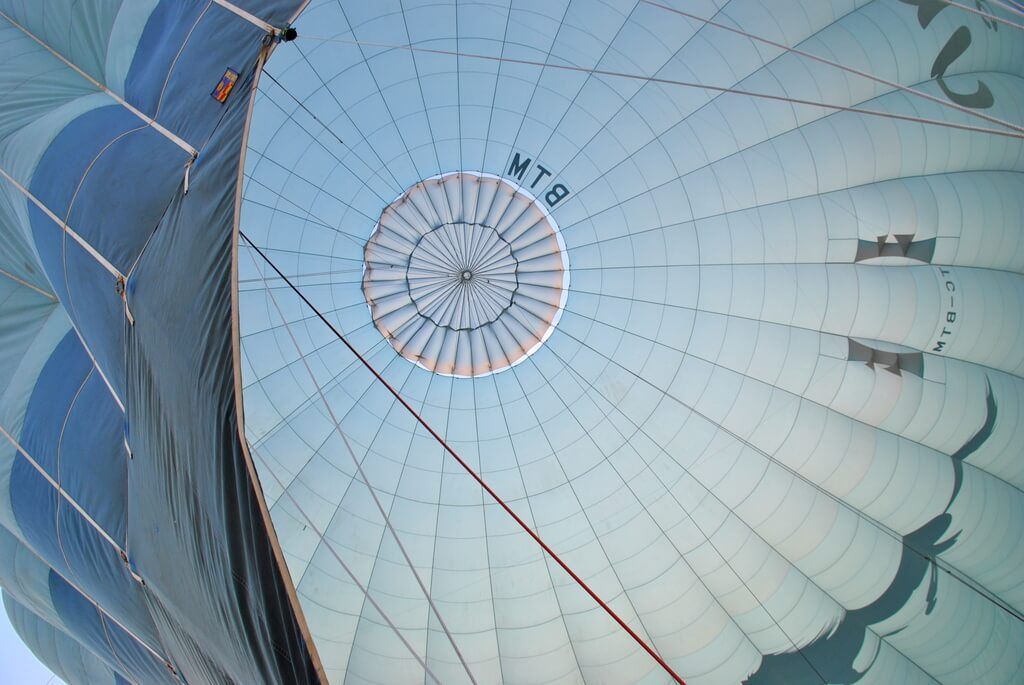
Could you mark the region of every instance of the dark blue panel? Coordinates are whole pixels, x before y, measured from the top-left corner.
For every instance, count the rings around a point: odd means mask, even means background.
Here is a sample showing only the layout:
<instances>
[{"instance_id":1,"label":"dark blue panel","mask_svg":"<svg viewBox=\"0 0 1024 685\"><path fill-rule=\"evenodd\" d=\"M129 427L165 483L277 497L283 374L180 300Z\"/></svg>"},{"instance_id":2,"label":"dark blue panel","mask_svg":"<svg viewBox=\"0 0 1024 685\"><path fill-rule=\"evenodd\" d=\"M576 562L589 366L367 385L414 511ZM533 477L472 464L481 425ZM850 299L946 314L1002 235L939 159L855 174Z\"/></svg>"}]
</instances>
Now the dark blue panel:
<instances>
[{"instance_id":1,"label":"dark blue panel","mask_svg":"<svg viewBox=\"0 0 1024 685\"><path fill-rule=\"evenodd\" d=\"M30 212L33 226L46 270L53 284L55 293L63 305L75 327L86 342L106 376L119 395L123 397L124 379L123 339L125 322L123 302L116 289L116 279L70 238L66 238L66 251L61 255L61 232L43 213L33 208ZM52 245L39 238L48 238L58 236ZM49 227L49 232L37 230Z\"/></svg>"},{"instance_id":2,"label":"dark blue panel","mask_svg":"<svg viewBox=\"0 0 1024 685\"><path fill-rule=\"evenodd\" d=\"M59 226L34 204L28 203L28 215L35 245L40 257L40 262L47 277L52 286L52 290L61 302L65 302L68 294L62 268L62 256L65 240L72 240L67 237Z\"/></svg>"},{"instance_id":3,"label":"dark blue panel","mask_svg":"<svg viewBox=\"0 0 1024 685\"><path fill-rule=\"evenodd\" d=\"M136 322L128 331L127 368L131 445L136 457L131 466L129 541L133 559L146 582L152 612L175 663L191 682L285 683L301 685L319 681L266 530L254 484L247 469L238 432L231 339L231 270L234 211L246 100L241 97L227 102L226 117L193 172L190 194L176 197L139 264L128 291ZM251 68L239 79L238 92L249 93Z\"/></svg>"},{"instance_id":4,"label":"dark blue panel","mask_svg":"<svg viewBox=\"0 0 1024 685\"><path fill-rule=\"evenodd\" d=\"M156 227L171 197L180 191L187 154L118 104L88 111L70 122L53 140L36 167L30 187L35 196L123 274L128 272ZM123 307L116 286L116 278L42 212L34 207L30 214L33 235L43 267L67 311L112 385L123 392Z\"/></svg>"},{"instance_id":5,"label":"dark blue panel","mask_svg":"<svg viewBox=\"0 0 1024 685\"><path fill-rule=\"evenodd\" d=\"M56 491L25 459L16 459L11 474L11 497L15 518L26 543L46 563L64 576L72 580L110 613L134 631L155 641L157 633L150 616L141 586L133 580L118 552L73 508Z\"/></svg>"},{"instance_id":6,"label":"dark blue panel","mask_svg":"<svg viewBox=\"0 0 1024 685\"><path fill-rule=\"evenodd\" d=\"M56 535L57 500L59 496L56 490L23 458L16 458L13 462L11 470L10 485L11 506L21 534L28 546L49 565L60 568L65 573L69 572Z\"/></svg>"},{"instance_id":7,"label":"dark blue panel","mask_svg":"<svg viewBox=\"0 0 1024 685\"><path fill-rule=\"evenodd\" d=\"M123 444L123 417L91 363L74 332L69 332L55 349L41 371L28 403L20 441L27 453L123 548L125 544L125 517L127 458ZM11 471L11 501L14 514L25 540L46 563L74 581L133 629L152 637L156 634L139 586L132 579L117 551L25 458L16 458Z\"/></svg>"},{"instance_id":8,"label":"dark blue panel","mask_svg":"<svg viewBox=\"0 0 1024 685\"><path fill-rule=\"evenodd\" d=\"M54 139L39 160L29 188L37 198L123 273L127 273L145 242L156 226L170 197L182 183L187 154L124 107L116 104L87 111L68 123ZM51 219L38 212L33 218L33 232L43 265L52 280L63 280L60 258L61 230Z\"/></svg>"},{"instance_id":9,"label":"dark blue panel","mask_svg":"<svg viewBox=\"0 0 1024 685\"><path fill-rule=\"evenodd\" d=\"M93 370L93 366L74 332L70 331L56 347L41 371L29 400L19 441L23 447L48 473L56 474L59 441L66 417L86 379Z\"/></svg>"},{"instance_id":10,"label":"dark blue panel","mask_svg":"<svg viewBox=\"0 0 1024 685\"><path fill-rule=\"evenodd\" d=\"M120 398L124 398L124 329L127 324L124 312L124 302L117 290L117 281L106 269L75 243L70 242L64 256L63 272L66 276L67 292L63 297L62 302L71 320L100 367Z\"/></svg>"},{"instance_id":11,"label":"dark blue panel","mask_svg":"<svg viewBox=\"0 0 1024 685\"><path fill-rule=\"evenodd\" d=\"M170 672L165 665L116 624L103 616L92 603L55 573L51 572L49 584L52 602L69 633L107 663L111 667L135 683L171 683L175 682Z\"/></svg>"},{"instance_id":12,"label":"dark blue panel","mask_svg":"<svg viewBox=\"0 0 1024 685\"><path fill-rule=\"evenodd\" d=\"M62 487L117 541L125 540L125 508L128 471L128 456L125 448L123 431L124 419L105 384L97 373L93 373L82 388L74 407L65 425L62 444L61 475Z\"/></svg>"},{"instance_id":13,"label":"dark blue panel","mask_svg":"<svg viewBox=\"0 0 1024 685\"><path fill-rule=\"evenodd\" d=\"M208 139L225 114L227 106L212 98L211 93L228 68L237 72L251 71L265 32L215 3L203 13L199 11L209 3L162 0L148 22L126 82L129 101L144 103L144 111L158 111L157 120L201 152ZM228 101L246 98L237 86Z\"/></svg>"},{"instance_id":14,"label":"dark blue panel","mask_svg":"<svg viewBox=\"0 0 1024 685\"><path fill-rule=\"evenodd\" d=\"M80 180L90 163L108 142L127 131L139 127L141 120L125 108L112 102L110 105L86 111L67 124L51 143L40 159L29 188L37 198L60 218L64 218L73 199ZM59 238L60 230L51 220L50 225L42 227ZM41 237L45 239L33 223L37 244Z\"/></svg>"},{"instance_id":15,"label":"dark blue panel","mask_svg":"<svg viewBox=\"0 0 1024 685\"><path fill-rule=\"evenodd\" d=\"M209 3L198 0L163 0L157 6L150 17L143 32L125 82L125 96L128 101L151 116L156 112L161 93L172 65L191 27Z\"/></svg>"},{"instance_id":16,"label":"dark blue panel","mask_svg":"<svg viewBox=\"0 0 1024 685\"><path fill-rule=\"evenodd\" d=\"M61 478L68 478L68 490L118 542L127 530L132 561L147 583L145 588L132 578L117 551L24 460L16 461L11 480L14 514L28 544L65 577L154 647L159 645L193 682L310 683L318 680L266 530L255 488L245 464L236 422L231 351L230 290L233 215L242 136L254 67L265 36L262 30L207 0L162 0L145 28L126 83L127 99L200 150L189 196L181 193L186 153L118 105L93 110L68 123L43 154L29 187L36 196L124 273L143 255L129 283L129 302L139 324L128 327L114 277L39 210L31 210L32 232L45 270L92 356L127 406L131 444L137 453L127 488L120 412L113 410L98 376L81 386L88 368L81 349L54 355L52 375L41 379L26 430L53 475L60 441ZM167 672L126 635L106 623L91 605L56 574L50 579L54 603L76 638L113 660L129 681L162 682ZM245 6L260 16L292 14L298 0L253 1ZM209 94L228 67L241 74L234 94L222 105ZM67 411L80 387L79 409Z\"/></svg>"},{"instance_id":17,"label":"dark blue panel","mask_svg":"<svg viewBox=\"0 0 1024 685\"><path fill-rule=\"evenodd\" d=\"M131 131L108 145L96 159L90 159L92 165L80 186L69 216L68 224L102 255L123 273L127 274L152 233L156 228L171 197L182 190L185 164L190 158L188 154L152 127L137 128L143 123L135 117ZM36 173L47 174L45 163L62 160L72 147L82 145L82 139L86 134L85 115L70 123L50 146Z\"/></svg>"},{"instance_id":18,"label":"dark blue panel","mask_svg":"<svg viewBox=\"0 0 1024 685\"><path fill-rule=\"evenodd\" d=\"M127 458L123 437L123 416L74 332L70 331L55 349L41 371L27 406L20 442L26 451L116 540L124 541L124 497L127 474Z\"/></svg>"}]
</instances>

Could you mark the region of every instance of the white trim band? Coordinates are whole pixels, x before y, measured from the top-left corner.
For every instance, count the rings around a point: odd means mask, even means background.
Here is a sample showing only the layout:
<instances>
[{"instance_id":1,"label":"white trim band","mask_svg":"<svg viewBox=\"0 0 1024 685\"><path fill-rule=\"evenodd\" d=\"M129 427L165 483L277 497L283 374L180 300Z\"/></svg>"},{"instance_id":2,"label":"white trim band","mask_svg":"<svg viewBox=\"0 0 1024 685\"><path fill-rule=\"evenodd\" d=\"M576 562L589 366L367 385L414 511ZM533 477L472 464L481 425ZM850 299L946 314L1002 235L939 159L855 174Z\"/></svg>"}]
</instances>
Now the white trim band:
<instances>
[{"instance_id":1,"label":"white trim band","mask_svg":"<svg viewBox=\"0 0 1024 685\"><path fill-rule=\"evenodd\" d=\"M260 28L273 35L280 33L280 29L226 0L211 0L216 4L224 8L248 22Z\"/></svg>"}]
</instances>

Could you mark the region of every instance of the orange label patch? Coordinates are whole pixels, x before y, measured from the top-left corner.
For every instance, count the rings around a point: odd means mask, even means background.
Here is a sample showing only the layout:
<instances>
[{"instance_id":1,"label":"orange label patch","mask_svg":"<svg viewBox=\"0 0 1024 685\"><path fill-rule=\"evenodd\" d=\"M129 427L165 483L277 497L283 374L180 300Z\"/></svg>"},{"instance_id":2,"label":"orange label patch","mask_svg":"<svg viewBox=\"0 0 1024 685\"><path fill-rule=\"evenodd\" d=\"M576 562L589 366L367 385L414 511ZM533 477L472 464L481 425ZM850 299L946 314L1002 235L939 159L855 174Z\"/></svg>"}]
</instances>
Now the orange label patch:
<instances>
[{"instance_id":1,"label":"orange label patch","mask_svg":"<svg viewBox=\"0 0 1024 685\"><path fill-rule=\"evenodd\" d=\"M238 72L228 68L214 89L211 94L214 99L221 103L225 103L236 83L239 75Z\"/></svg>"}]
</instances>

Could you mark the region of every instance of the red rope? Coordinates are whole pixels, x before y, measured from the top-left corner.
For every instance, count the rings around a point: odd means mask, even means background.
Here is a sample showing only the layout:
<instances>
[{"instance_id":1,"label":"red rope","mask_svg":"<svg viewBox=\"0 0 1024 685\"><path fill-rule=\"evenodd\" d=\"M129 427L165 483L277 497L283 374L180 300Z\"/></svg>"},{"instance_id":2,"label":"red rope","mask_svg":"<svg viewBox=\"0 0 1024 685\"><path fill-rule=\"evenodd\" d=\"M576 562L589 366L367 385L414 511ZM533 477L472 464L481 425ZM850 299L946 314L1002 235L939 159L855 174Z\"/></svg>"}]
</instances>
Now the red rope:
<instances>
[{"instance_id":1,"label":"red rope","mask_svg":"<svg viewBox=\"0 0 1024 685\"><path fill-rule=\"evenodd\" d=\"M269 258L240 230L240 234L246 241L352 353L416 420L458 463L484 490L600 607L680 685L687 684L660 655L641 637L580 577L559 556L482 478L421 416L400 394L362 355L346 338L313 304Z\"/></svg>"}]
</instances>

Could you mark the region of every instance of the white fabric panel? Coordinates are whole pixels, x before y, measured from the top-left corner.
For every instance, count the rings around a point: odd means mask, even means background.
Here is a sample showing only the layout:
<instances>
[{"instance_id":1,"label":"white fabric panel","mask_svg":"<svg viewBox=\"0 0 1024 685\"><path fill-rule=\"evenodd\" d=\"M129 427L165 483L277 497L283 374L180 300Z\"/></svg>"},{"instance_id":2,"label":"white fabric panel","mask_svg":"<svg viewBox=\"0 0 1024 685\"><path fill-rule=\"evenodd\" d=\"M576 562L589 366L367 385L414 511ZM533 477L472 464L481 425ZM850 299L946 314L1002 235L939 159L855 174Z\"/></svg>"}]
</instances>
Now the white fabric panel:
<instances>
[{"instance_id":1,"label":"white fabric panel","mask_svg":"<svg viewBox=\"0 0 1024 685\"><path fill-rule=\"evenodd\" d=\"M911 3L736 0L664 3L934 96L934 101L643 2L517 2L511 3L314 3L298 22L299 41L274 53L252 124L242 222L247 234L424 419L687 682L1011 683L1020 678L1022 505L1020 464L1022 260L1024 149L1021 139L587 71L594 69L727 87L985 128L1024 119L1024 33L946 7L924 28ZM469 681L452 641L479 682L668 682L668 676L514 524L269 269L242 244L239 267L247 426L279 535L332 683L430 681L416 657L442 682ZM467 195L422 181L459 171L497 175L546 204L564 242L570 277L564 308L549 337L514 366L493 375L446 374L500 357L522 341L515 326L454 344L425 326L408 335L410 349L446 363L436 369L395 351L387 324L412 313L399 294L412 262L398 236L364 279L364 249L379 224L413 237L466 218ZM943 81L951 92L970 93L982 79L996 98L992 107L958 112L931 73L936 56L962 24L973 42ZM484 226L517 225L489 195L479 192L474 215ZM321 389L365 474L365 483L319 396ZM397 628L397 636L341 565L340 558ZM445 625L438 619L403 558L404 547ZM387 209L394 199L425 194L418 205ZM370 488L381 501L401 547L376 508Z\"/></svg>"}]
</instances>

